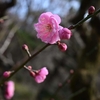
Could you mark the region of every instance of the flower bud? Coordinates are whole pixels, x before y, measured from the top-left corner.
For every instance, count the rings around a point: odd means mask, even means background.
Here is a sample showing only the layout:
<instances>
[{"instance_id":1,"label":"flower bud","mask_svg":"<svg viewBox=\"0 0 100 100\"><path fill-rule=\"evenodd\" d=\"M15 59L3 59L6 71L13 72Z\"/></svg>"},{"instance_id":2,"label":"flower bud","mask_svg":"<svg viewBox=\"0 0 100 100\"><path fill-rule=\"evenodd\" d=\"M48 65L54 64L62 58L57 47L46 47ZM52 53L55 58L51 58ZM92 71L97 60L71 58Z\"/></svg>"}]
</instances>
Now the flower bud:
<instances>
[{"instance_id":1,"label":"flower bud","mask_svg":"<svg viewBox=\"0 0 100 100\"><path fill-rule=\"evenodd\" d=\"M93 14L95 11L95 7L94 6L90 6L88 10L88 14Z\"/></svg>"},{"instance_id":2,"label":"flower bud","mask_svg":"<svg viewBox=\"0 0 100 100\"><path fill-rule=\"evenodd\" d=\"M60 39L70 39L71 35L72 35L71 30L70 30L67 28L61 28L63 29L59 30L59 35Z\"/></svg>"},{"instance_id":3,"label":"flower bud","mask_svg":"<svg viewBox=\"0 0 100 100\"><path fill-rule=\"evenodd\" d=\"M27 45L25 43L22 47L24 51L25 50L29 57L31 57L31 52L30 54L29 49Z\"/></svg>"},{"instance_id":4,"label":"flower bud","mask_svg":"<svg viewBox=\"0 0 100 100\"><path fill-rule=\"evenodd\" d=\"M64 52L65 51L67 50L67 45L64 43L59 43L58 46L59 49Z\"/></svg>"},{"instance_id":5,"label":"flower bud","mask_svg":"<svg viewBox=\"0 0 100 100\"><path fill-rule=\"evenodd\" d=\"M26 67L30 70L32 70L32 66L30 66Z\"/></svg>"},{"instance_id":6,"label":"flower bud","mask_svg":"<svg viewBox=\"0 0 100 100\"><path fill-rule=\"evenodd\" d=\"M36 71L32 70L34 71L30 71L30 74L34 79L37 83L42 83L46 78L46 77L48 74L49 73L47 68L45 67L44 67L39 70L34 70Z\"/></svg>"},{"instance_id":7,"label":"flower bud","mask_svg":"<svg viewBox=\"0 0 100 100\"><path fill-rule=\"evenodd\" d=\"M25 50L28 51L29 49L27 45L25 43L22 47L24 51Z\"/></svg>"},{"instance_id":8,"label":"flower bud","mask_svg":"<svg viewBox=\"0 0 100 100\"><path fill-rule=\"evenodd\" d=\"M5 78L8 78L10 76L11 72L9 71L5 71L3 74L4 79Z\"/></svg>"}]
</instances>

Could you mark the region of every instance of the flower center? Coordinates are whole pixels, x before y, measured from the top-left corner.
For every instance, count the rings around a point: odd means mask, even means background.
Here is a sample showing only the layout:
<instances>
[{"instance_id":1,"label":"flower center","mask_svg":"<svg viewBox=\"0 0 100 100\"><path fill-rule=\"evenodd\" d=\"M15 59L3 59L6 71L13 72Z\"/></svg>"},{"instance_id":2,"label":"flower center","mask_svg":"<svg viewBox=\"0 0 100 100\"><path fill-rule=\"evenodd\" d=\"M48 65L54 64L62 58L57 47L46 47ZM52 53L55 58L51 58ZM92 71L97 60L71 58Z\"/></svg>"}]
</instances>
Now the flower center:
<instances>
[{"instance_id":1,"label":"flower center","mask_svg":"<svg viewBox=\"0 0 100 100\"><path fill-rule=\"evenodd\" d=\"M50 32L52 30L52 26L49 24L47 24L46 29Z\"/></svg>"}]
</instances>

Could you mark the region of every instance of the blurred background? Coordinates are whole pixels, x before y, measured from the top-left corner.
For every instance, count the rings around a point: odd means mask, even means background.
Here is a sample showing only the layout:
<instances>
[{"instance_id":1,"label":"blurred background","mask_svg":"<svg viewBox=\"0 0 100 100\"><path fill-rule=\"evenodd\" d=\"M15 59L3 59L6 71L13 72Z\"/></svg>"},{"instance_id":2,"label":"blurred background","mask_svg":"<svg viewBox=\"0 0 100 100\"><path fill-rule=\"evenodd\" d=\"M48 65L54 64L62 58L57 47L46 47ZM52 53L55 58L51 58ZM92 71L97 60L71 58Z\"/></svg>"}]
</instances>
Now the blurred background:
<instances>
[{"instance_id":1,"label":"blurred background","mask_svg":"<svg viewBox=\"0 0 100 100\"><path fill-rule=\"evenodd\" d=\"M66 42L68 46L68 50L65 52L61 52L58 48L57 46L53 45L50 46L43 51L37 56L26 64L28 65L26 66L30 65L35 69L39 69L42 67L47 66L48 70L49 70L49 74L44 82L40 84L37 84L34 80L24 68L22 69L15 75L11 78L15 83L15 94L13 98L10 100L100 100L100 45L100 13L92 18L91 18L85 22L80 26L73 30L72 31L72 36L70 40L63 41ZM35 22L36 24L41 13L46 12L51 12L60 16L62 20L61 25L64 27L68 27L71 25L75 24L85 17L87 16L88 9L91 5L95 6L96 10L100 7L100 0L0 0L0 18L4 17L8 19L3 20L5 21L4 22L0 22L0 77L2 77L2 73L6 70L9 70L14 67L22 63L24 59L27 59L27 55L22 49L22 45L26 43L29 47L31 53L35 52L45 45L45 44L40 41L42 40L37 39L36 34L36 32L33 26ZM2 91L0 93L0 100L6 100L3 98ZM70 70L74 70L74 74L70 76Z\"/></svg>"}]
</instances>

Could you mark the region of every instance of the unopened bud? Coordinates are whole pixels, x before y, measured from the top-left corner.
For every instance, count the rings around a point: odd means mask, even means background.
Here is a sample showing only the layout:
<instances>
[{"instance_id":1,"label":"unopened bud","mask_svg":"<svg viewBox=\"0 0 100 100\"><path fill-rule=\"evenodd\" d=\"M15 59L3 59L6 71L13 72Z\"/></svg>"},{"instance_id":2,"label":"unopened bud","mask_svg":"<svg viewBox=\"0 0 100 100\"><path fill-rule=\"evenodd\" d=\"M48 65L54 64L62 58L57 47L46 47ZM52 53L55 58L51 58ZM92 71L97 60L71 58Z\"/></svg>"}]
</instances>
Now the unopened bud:
<instances>
[{"instance_id":1,"label":"unopened bud","mask_svg":"<svg viewBox=\"0 0 100 100\"><path fill-rule=\"evenodd\" d=\"M65 51L67 50L67 45L64 43L59 43L58 46L59 49L64 52Z\"/></svg>"},{"instance_id":2,"label":"unopened bud","mask_svg":"<svg viewBox=\"0 0 100 100\"><path fill-rule=\"evenodd\" d=\"M23 50L27 50L25 51L29 50L28 46L25 44L22 46Z\"/></svg>"},{"instance_id":3,"label":"unopened bud","mask_svg":"<svg viewBox=\"0 0 100 100\"><path fill-rule=\"evenodd\" d=\"M94 6L90 6L88 10L88 14L93 14L95 11L95 7Z\"/></svg>"},{"instance_id":4,"label":"unopened bud","mask_svg":"<svg viewBox=\"0 0 100 100\"><path fill-rule=\"evenodd\" d=\"M32 70L32 66L28 66L28 69L31 70Z\"/></svg>"},{"instance_id":5,"label":"unopened bud","mask_svg":"<svg viewBox=\"0 0 100 100\"><path fill-rule=\"evenodd\" d=\"M70 39L70 38L72 35L71 30L67 28L62 28L64 29L59 30L59 36L61 40L66 39Z\"/></svg>"},{"instance_id":6,"label":"unopened bud","mask_svg":"<svg viewBox=\"0 0 100 100\"><path fill-rule=\"evenodd\" d=\"M31 57L31 52L30 54L29 49L27 45L25 43L22 47L24 51L25 50L29 57Z\"/></svg>"},{"instance_id":7,"label":"unopened bud","mask_svg":"<svg viewBox=\"0 0 100 100\"><path fill-rule=\"evenodd\" d=\"M8 78L10 76L11 72L12 71L6 71L3 73L3 77Z\"/></svg>"}]
</instances>

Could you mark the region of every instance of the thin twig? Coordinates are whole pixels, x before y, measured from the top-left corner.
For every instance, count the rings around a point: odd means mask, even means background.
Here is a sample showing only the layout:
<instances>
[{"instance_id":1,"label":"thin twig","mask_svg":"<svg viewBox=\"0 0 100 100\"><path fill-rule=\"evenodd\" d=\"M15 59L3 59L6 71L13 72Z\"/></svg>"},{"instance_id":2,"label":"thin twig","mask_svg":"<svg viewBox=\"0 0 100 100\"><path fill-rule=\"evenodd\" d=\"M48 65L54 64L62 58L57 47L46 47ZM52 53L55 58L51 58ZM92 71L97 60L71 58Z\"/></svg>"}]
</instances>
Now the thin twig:
<instances>
[{"instance_id":1,"label":"thin twig","mask_svg":"<svg viewBox=\"0 0 100 100\"><path fill-rule=\"evenodd\" d=\"M5 41L0 49L0 53L2 54L6 51L12 40L12 39L14 36L16 32L20 27L21 26L15 25L10 31Z\"/></svg>"},{"instance_id":2,"label":"thin twig","mask_svg":"<svg viewBox=\"0 0 100 100\"><path fill-rule=\"evenodd\" d=\"M10 77L6 78L7 79L3 78L0 82L0 86L1 85L6 81L9 79L22 68L23 68L24 65L29 61L36 56L42 51L49 46L51 45L49 44L47 44L38 51L30 57L22 64L17 68L15 69L13 73L11 73Z\"/></svg>"},{"instance_id":3,"label":"thin twig","mask_svg":"<svg viewBox=\"0 0 100 100\"><path fill-rule=\"evenodd\" d=\"M74 29L79 26L87 20L92 17L96 15L100 12L100 9L98 9L98 10L94 12L94 13L89 15L85 18L80 21L74 25L72 25L71 29Z\"/></svg>"}]
</instances>

